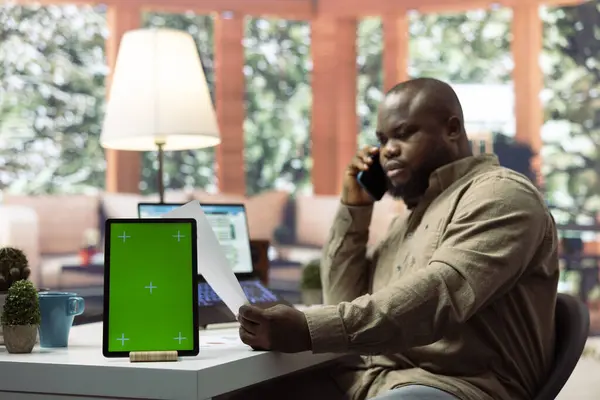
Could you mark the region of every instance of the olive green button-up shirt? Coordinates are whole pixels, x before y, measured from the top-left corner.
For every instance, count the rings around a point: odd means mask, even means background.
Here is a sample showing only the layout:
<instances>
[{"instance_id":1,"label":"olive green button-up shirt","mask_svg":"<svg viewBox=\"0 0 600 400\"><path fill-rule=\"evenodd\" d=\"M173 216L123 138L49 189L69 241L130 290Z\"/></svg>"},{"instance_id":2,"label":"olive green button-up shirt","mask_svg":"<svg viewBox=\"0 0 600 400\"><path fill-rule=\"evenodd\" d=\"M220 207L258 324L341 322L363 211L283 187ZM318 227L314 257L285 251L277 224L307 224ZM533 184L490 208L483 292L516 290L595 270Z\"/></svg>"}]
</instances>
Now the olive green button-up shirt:
<instances>
[{"instance_id":1,"label":"olive green button-up shirt","mask_svg":"<svg viewBox=\"0 0 600 400\"><path fill-rule=\"evenodd\" d=\"M422 384L439 388L465 400L515 400L532 398L540 388L553 362L554 344L554 311L558 280L557 237L555 224L541 194L525 177L499 165L496 156L487 155L466 158L440 168L432 174L429 188L416 208L392 220L387 237L367 256L367 244L372 207L351 207L340 205L322 260L322 277L325 305L305 311L314 351L361 354L360 360L340 365L334 373L336 379L354 399L366 399L401 385Z\"/></svg>"}]
</instances>

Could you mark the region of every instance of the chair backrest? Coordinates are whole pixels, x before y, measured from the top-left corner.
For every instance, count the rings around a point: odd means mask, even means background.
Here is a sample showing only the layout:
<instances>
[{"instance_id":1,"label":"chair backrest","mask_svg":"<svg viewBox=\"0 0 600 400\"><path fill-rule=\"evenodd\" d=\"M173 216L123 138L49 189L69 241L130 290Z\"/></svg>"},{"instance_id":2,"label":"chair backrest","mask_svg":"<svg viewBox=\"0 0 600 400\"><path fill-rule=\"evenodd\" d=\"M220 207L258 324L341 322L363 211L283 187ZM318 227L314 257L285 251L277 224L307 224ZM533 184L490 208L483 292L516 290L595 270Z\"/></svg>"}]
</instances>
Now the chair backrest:
<instances>
[{"instance_id":1,"label":"chair backrest","mask_svg":"<svg viewBox=\"0 0 600 400\"><path fill-rule=\"evenodd\" d=\"M553 367L542 388L535 398L535 400L554 400L558 395L572 373L582 353L589 334L589 313L586 305L574 297L566 294L559 293L557 297L555 317L556 331L556 345L555 356Z\"/></svg>"}]
</instances>

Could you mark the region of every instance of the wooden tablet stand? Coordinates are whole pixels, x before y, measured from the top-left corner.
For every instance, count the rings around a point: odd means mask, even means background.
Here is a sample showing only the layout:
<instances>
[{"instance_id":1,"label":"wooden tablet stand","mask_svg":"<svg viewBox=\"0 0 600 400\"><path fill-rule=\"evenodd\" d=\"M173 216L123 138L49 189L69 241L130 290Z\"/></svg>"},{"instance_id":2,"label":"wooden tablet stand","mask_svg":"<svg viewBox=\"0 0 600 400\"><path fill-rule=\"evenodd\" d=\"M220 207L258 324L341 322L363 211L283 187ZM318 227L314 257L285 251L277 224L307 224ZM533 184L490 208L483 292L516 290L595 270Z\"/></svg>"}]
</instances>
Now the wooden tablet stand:
<instances>
[{"instance_id":1,"label":"wooden tablet stand","mask_svg":"<svg viewBox=\"0 0 600 400\"><path fill-rule=\"evenodd\" d=\"M144 351L142 352L130 352L129 355L130 362L167 362L178 361L178 351Z\"/></svg>"}]
</instances>

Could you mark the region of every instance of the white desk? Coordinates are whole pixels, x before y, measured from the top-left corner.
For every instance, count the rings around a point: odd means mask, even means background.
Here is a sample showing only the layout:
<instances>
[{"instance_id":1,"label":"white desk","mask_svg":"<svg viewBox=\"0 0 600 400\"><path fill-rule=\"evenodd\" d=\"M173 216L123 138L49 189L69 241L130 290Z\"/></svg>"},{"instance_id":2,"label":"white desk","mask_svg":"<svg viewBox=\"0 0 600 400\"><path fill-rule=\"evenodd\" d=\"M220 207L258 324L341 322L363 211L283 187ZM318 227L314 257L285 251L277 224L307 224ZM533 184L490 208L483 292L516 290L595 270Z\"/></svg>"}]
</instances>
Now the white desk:
<instances>
[{"instance_id":1,"label":"white desk","mask_svg":"<svg viewBox=\"0 0 600 400\"><path fill-rule=\"evenodd\" d=\"M151 363L130 363L128 359L105 359L101 353L102 323L72 327L69 349L41 349L36 346L31 354L20 355L7 353L4 347L0 347L0 400L68 400L129 399L203 400L310 367L335 359L336 355L314 355L310 353L286 354L254 351L239 341L237 328L200 331L201 347L198 357L181 357L179 362Z\"/></svg>"}]
</instances>

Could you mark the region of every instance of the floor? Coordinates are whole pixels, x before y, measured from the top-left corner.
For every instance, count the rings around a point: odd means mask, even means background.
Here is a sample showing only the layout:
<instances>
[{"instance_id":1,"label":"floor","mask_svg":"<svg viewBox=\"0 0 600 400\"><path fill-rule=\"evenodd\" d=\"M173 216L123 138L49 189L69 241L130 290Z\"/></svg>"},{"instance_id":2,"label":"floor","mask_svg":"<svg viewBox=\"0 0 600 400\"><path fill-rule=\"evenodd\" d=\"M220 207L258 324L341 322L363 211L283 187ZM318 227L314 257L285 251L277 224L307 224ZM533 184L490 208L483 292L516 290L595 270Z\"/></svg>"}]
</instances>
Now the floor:
<instances>
[{"instance_id":1,"label":"floor","mask_svg":"<svg viewBox=\"0 0 600 400\"><path fill-rule=\"evenodd\" d=\"M583 356L580 360L567 383L557 398L557 400L597 400L600 396L600 359ZM591 338L587 345L600 348L600 339L596 338Z\"/></svg>"}]
</instances>

